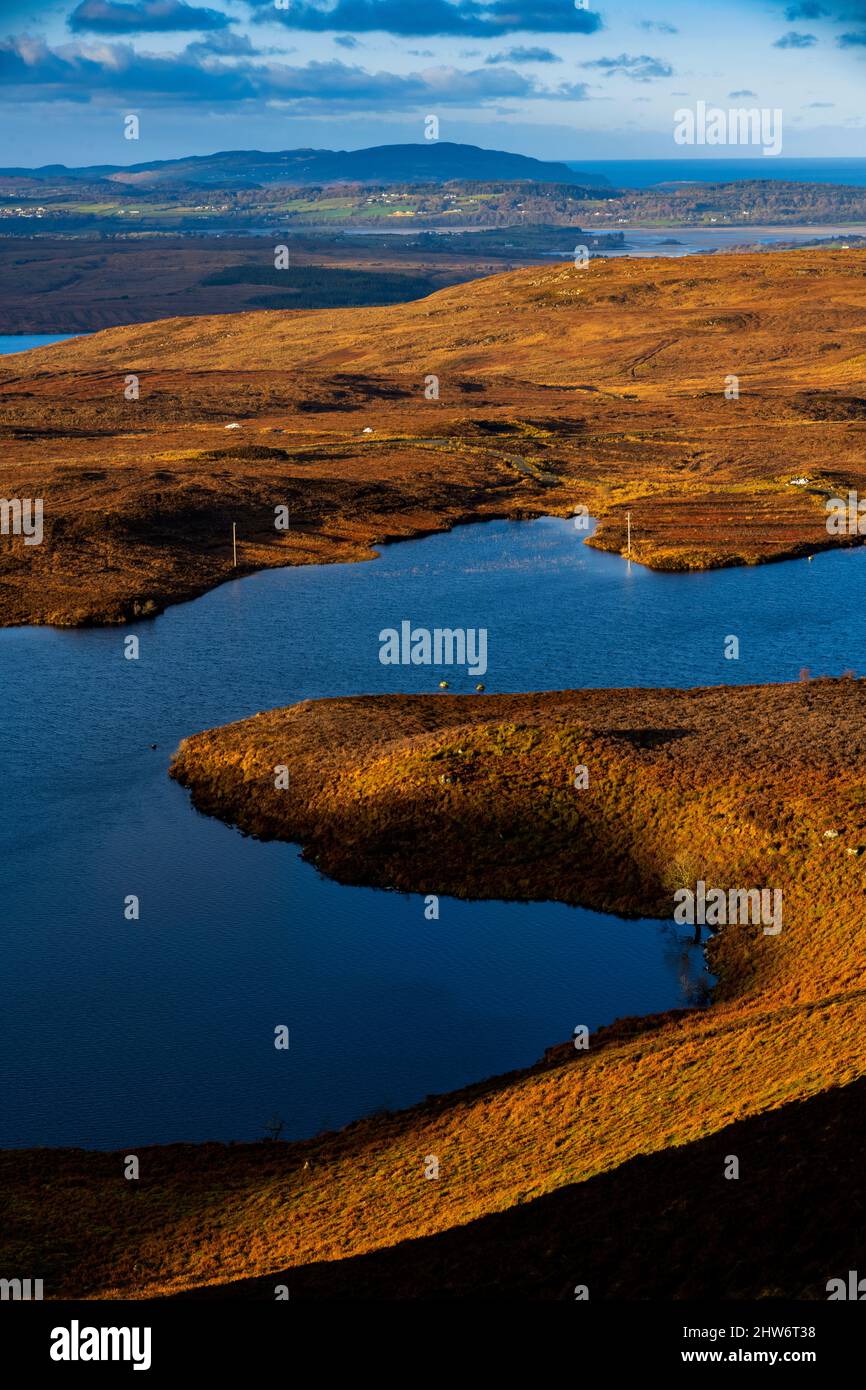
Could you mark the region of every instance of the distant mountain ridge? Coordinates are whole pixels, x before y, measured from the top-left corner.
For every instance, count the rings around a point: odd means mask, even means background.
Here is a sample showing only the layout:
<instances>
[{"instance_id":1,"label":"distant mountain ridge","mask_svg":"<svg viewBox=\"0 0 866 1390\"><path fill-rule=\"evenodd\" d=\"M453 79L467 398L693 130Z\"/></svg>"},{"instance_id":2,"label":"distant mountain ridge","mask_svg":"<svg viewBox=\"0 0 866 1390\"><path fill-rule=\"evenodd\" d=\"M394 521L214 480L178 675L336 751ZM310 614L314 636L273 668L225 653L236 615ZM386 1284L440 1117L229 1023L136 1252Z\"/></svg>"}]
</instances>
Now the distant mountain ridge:
<instances>
[{"instance_id":1,"label":"distant mountain ridge","mask_svg":"<svg viewBox=\"0 0 866 1390\"><path fill-rule=\"evenodd\" d=\"M279 184L311 185L342 182L379 184L442 183L457 180L489 182L529 180L592 187L610 187L607 179L601 174L584 173L564 163L548 161L504 151L487 150L471 145L434 141L412 144L387 145L352 151L301 149L271 152L257 151L221 151L213 154L129 165L100 165L72 168L60 164L29 168L0 168L1 177L101 179L143 187L165 184L189 184L207 187L250 187Z\"/></svg>"}]
</instances>

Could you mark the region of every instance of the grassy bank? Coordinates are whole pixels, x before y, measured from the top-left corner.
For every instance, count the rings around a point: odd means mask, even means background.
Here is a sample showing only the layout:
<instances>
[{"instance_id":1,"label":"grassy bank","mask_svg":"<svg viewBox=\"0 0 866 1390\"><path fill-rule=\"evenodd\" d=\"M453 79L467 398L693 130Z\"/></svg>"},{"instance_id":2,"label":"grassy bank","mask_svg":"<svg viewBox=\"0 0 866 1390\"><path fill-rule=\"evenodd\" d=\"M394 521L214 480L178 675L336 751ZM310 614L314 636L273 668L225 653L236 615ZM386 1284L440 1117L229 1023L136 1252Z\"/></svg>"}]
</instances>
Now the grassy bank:
<instances>
[{"instance_id":1,"label":"grassy bank","mask_svg":"<svg viewBox=\"0 0 866 1390\"><path fill-rule=\"evenodd\" d=\"M852 487L865 494L863 373L866 302L864 251L807 251L676 260L616 260L534 267L447 288L416 302L363 309L284 310L169 319L111 330L0 362L0 433L7 465L5 496L44 499L45 539L37 546L8 535L0 548L0 623L117 623L152 614L230 579L266 566L370 558L381 540L422 535L469 519L567 514L580 505L602 519L593 544L621 552L625 545L625 511L631 511L633 557L666 570L758 563L852 541L827 537L825 500ZM289 530L275 529L276 509L288 507ZM239 537L238 565L233 565L232 523Z\"/></svg>"},{"instance_id":2,"label":"grassy bank","mask_svg":"<svg viewBox=\"0 0 866 1390\"><path fill-rule=\"evenodd\" d=\"M596 1280L597 1296L824 1296L822 1281L856 1266L851 1216L863 1207L864 1187L848 1141L866 1073L863 898L866 837L866 685L854 679L687 691L590 691L540 695L383 697L309 702L196 736L181 744L173 769L200 807L255 833L299 840L323 871L348 881L464 895L561 899L609 910L670 915L674 889L699 877L716 886L773 886L784 890L784 927L776 938L751 925L724 927L711 943L711 964L719 979L714 1008L623 1022L594 1035L586 1052L558 1039L538 1066L299 1144L173 1146L140 1150L141 1181L125 1182L122 1155L42 1150L0 1156L11 1213L3 1234L3 1269L40 1267L51 1293L133 1297L202 1288L239 1291L271 1298L277 1274L303 1296L364 1296L366 1278L377 1296L477 1294L489 1289L566 1298L571 1283ZM290 788L276 792L273 769L284 762L291 770ZM440 1157L440 1179L424 1180L429 1154ZM821 1163L838 1163L846 1176L842 1191ZM577 763L589 770L587 790L572 785ZM725 1161L740 1158L741 1178L725 1179Z\"/></svg>"}]
</instances>

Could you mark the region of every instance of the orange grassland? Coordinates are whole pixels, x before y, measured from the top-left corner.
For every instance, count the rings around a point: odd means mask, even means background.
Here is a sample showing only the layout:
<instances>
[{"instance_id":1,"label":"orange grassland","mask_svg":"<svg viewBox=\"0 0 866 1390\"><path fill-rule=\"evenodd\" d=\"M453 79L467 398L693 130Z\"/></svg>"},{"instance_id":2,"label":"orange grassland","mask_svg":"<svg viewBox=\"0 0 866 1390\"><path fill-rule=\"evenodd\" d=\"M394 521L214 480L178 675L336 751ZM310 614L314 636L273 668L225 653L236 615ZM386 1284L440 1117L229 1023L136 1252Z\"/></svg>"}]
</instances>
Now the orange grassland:
<instances>
[{"instance_id":1,"label":"orange grassland","mask_svg":"<svg viewBox=\"0 0 866 1390\"><path fill-rule=\"evenodd\" d=\"M866 757L863 681L846 679L757 688L340 699L300 704L185 740L172 769L199 807L254 833L298 840L321 870L343 880L445 894L564 900L614 912L669 915L674 888L695 882L784 889L784 931L772 938L753 927L723 928L713 941L714 1007L622 1022L595 1035L585 1053L557 1038L536 1066L303 1142L142 1148L140 1181L123 1179L123 1153L39 1150L0 1153L6 1214L0 1235L0 1276L39 1271L50 1297L273 1296L278 1281L296 1297L569 1297L584 1282L592 1297L825 1297L826 1280L863 1265L864 1182ZM371 557L377 542L481 517L567 513L578 503L603 519L593 543L622 550L624 509L632 510L634 557L670 569L770 560L827 546L824 499L851 486L865 492L866 255L857 251L553 265L495 277L387 309L244 314L122 328L0 364L0 420L9 495L45 496L46 544L2 549L0 600L4 623L119 621L198 594L232 576L229 529L238 521L241 573L266 565ZM292 505L289 536L274 535L273 507ZM273 766L291 765L291 791L274 791ZM123 400L126 374L141 376L140 401ZM424 1180L426 1155L440 1157L440 1179ZM571 785L577 763L590 769L586 792ZM740 1179L724 1179L726 1155L740 1157ZM423 398L427 375L439 376L440 400ZM739 400L723 396L728 375L740 377Z\"/></svg>"},{"instance_id":2,"label":"orange grassland","mask_svg":"<svg viewBox=\"0 0 866 1390\"><path fill-rule=\"evenodd\" d=\"M195 1291L273 1298L275 1283L287 1283L293 1297L571 1297L575 1283L589 1283L592 1297L825 1297L826 1280L857 1266L866 1194L859 1157L865 1132L864 852L866 848L866 685L846 678L761 687L475 696L366 697L308 702L195 736L181 744L173 768L200 808L256 833L300 840L320 869L341 879L439 893L562 899L612 911L670 915L674 889L702 877L713 886L775 886L784 890L784 927L777 937L752 926L724 927L713 939L710 962L719 979L714 1007L621 1022L594 1035L586 1052L562 1039L537 1066L299 1143L179 1146L140 1150L142 1180L125 1182L122 1154L42 1150L0 1155L9 1210L3 1236L3 1267L30 1268L37 1254L53 1294L127 1298ZM273 766L284 761L293 768L290 791L274 790ZM576 763L589 768L589 789L572 786ZM424 1180L428 1154L440 1158L440 1179ZM739 1181L723 1177L729 1155L741 1160Z\"/></svg>"},{"instance_id":3,"label":"orange grassland","mask_svg":"<svg viewBox=\"0 0 866 1390\"><path fill-rule=\"evenodd\" d=\"M0 434L4 458L4 496L44 498L46 539L39 547L5 536L0 551L0 624L127 622L263 566L370 558L383 539L414 536L474 518L567 513L582 504L603 520L592 544L623 550L625 510L632 510L634 559L658 567L677 569L760 562L850 541L826 535L824 500L852 486L866 492L863 378L866 371L866 251L804 251L533 267L451 287L409 304L359 309L260 312L172 319L114 329L0 361ZM289 532L275 530L275 507L290 507ZM233 569L232 522L239 535L238 569ZM732 375L739 380L739 399L724 396ZM138 399L127 399L130 376L137 378Z\"/></svg>"}]
</instances>

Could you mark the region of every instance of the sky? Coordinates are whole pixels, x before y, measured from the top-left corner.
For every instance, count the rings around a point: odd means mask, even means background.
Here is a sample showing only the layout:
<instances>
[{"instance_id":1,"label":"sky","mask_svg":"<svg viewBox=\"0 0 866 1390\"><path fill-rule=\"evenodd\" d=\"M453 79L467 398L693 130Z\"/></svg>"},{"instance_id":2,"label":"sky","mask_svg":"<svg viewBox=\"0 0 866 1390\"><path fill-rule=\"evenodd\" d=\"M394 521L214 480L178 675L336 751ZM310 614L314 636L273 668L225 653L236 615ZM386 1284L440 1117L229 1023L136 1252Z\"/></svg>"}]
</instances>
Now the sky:
<instances>
[{"instance_id":1,"label":"sky","mask_svg":"<svg viewBox=\"0 0 866 1390\"><path fill-rule=\"evenodd\" d=\"M427 116L437 117L439 138L559 160L760 156L761 150L731 145L709 148L674 142L675 112L702 102L719 107L755 107L783 111L783 157L866 157L866 126L862 98L866 68L866 0L726 0L725 4L661 0L658 6L590 0L0 0L0 166L126 164L226 149L351 148L424 140ZM139 116L138 140L124 138L129 113Z\"/></svg>"}]
</instances>

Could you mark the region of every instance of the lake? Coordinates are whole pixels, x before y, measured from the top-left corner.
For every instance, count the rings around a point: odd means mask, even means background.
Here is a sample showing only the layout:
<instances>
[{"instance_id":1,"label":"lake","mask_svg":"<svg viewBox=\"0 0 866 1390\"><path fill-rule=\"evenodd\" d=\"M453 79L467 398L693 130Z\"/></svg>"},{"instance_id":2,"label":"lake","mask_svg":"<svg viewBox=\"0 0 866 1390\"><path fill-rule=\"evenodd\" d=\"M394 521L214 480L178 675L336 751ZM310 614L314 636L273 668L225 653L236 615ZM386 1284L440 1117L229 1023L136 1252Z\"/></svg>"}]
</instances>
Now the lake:
<instances>
[{"instance_id":1,"label":"lake","mask_svg":"<svg viewBox=\"0 0 866 1390\"><path fill-rule=\"evenodd\" d=\"M301 861L297 846L255 841L191 810L187 793L165 775L172 752L184 735L303 698L347 693L434 690L445 673L454 691L471 690L474 678L431 668L380 665L378 632L408 619L419 625L488 628L487 691L790 680L803 668L837 675L864 646L866 551L823 554L806 561L688 575L658 574L584 546L571 521L550 518L527 522L490 522L388 547L371 563L278 569L233 582L149 621L114 629L9 629L0 631L5 715L1 770L9 809L2 828L6 884L1 1144L114 1147L183 1140L256 1138L273 1114L284 1119L286 1138L310 1135L381 1107L396 1107L533 1061L582 1022L590 1026L688 1003L706 980L702 951L669 922L626 921L556 904L442 901L439 922L425 921L421 896L338 886ZM125 922L122 901L129 892L141 897L141 921ZM291 1028L290 1052L275 1052L272 1031L281 1022ZM141 640L140 660L123 659L123 637L134 630ZM740 636L740 661L724 660L722 643L729 632Z\"/></svg>"},{"instance_id":2,"label":"lake","mask_svg":"<svg viewBox=\"0 0 866 1390\"><path fill-rule=\"evenodd\" d=\"M674 227L662 229L647 229L625 225L592 226L583 229L595 235L621 231L626 239L624 245L599 251L604 258L615 257L646 258L650 257L679 258L689 255L726 251L744 245L768 248L778 244L806 245L815 241L866 235L866 224L853 224L796 226ZM546 254L573 260L574 247Z\"/></svg>"},{"instance_id":3,"label":"lake","mask_svg":"<svg viewBox=\"0 0 866 1390\"><path fill-rule=\"evenodd\" d=\"M35 335L0 335L0 355L8 355L41 347L68 340L73 335L69 334Z\"/></svg>"}]
</instances>

